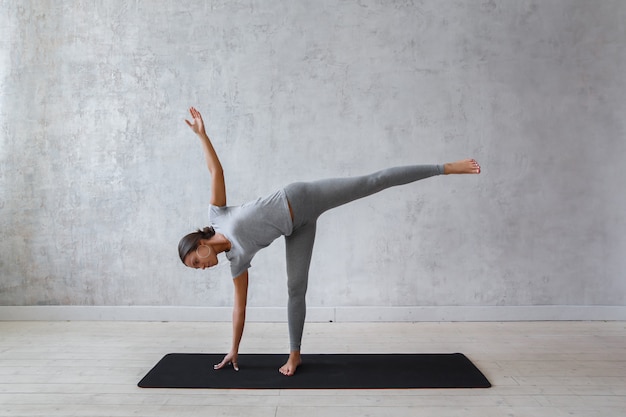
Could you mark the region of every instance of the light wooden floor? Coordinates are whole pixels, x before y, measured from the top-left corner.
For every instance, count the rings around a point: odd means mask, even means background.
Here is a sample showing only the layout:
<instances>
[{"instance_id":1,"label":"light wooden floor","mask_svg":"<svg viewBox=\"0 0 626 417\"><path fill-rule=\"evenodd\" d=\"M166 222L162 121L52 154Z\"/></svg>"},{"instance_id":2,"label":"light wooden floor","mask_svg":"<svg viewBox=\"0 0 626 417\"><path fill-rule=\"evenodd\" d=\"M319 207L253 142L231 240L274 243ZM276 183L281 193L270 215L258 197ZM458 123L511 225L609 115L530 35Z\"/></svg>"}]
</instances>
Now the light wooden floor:
<instances>
[{"instance_id":1,"label":"light wooden floor","mask_svg":"<svg viewBox=\"0 0 626 417\"><path fill-rule=\"evenodd\" d=\"M230 325L225 323L33 322L0 322L0 416L97 416L116 417L167 416L326 417L367 416L377 417L412 416L446 416L619 417L626 416L626 322L523 322L501 323L388 323L366 324L338 323L311 323L305 329L305 353L382 352L462 352L468 356L492 382L494 388L471 390L159 390L140 389L135 385L164 354L172 352L219 352L230 346ZM280 353L287 343L286 324L248 323L241 353Z\"/></svg>"}]
</instances>

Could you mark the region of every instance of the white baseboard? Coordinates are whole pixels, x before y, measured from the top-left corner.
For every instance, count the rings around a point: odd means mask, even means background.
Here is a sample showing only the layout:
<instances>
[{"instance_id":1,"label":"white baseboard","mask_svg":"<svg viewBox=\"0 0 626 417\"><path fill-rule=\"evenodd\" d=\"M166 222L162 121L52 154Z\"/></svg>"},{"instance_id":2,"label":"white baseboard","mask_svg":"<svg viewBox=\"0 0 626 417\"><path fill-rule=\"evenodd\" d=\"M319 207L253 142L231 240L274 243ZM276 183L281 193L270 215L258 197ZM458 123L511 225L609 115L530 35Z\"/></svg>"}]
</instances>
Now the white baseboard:
<instances>
[{"instance_id":1,"label":"white baseboard","mask_svg":"<svg viewBox=\"0 0 626 417\"><path fill-rule=\"evenodd\" d=\"M312 307L307 310L307 322L407 322L430 321L436 322L457 321L463 322L480 321L626 321L626 306L585 306L566 305L562 306L435 306L413 307ZM179 321L183 322L194 321L222 322L231 320L232 309L228 307L135 306L0 306L0 321ZM285 322L287 315L285 307L248 307L246 320L256 322Z\"/></svg>"}]
</instances>

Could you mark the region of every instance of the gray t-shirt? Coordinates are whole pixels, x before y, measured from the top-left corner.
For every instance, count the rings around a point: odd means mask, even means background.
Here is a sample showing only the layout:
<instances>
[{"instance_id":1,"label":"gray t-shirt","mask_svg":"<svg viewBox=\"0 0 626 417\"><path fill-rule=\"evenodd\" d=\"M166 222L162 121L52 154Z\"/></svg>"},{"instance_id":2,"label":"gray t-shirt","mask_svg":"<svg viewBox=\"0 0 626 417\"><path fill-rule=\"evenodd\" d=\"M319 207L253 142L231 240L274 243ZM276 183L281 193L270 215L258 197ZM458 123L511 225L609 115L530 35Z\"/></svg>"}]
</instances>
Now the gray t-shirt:
<instances>
[{"instance_id":1,"label":"gray t-shirt","mask_svg":"<svg viewBox=\"0 0 626 417\"><path fill-rule=\"evenodd\" d=\"M230 251L225 253L227 258L230 262L232 278L236 277L242 273L251 266L251 260L259 250L266 247L281 235L289 236L292 232L293 225L284 188L266 197L238 206L230 206L220 207L209 205L209 219L216 232L224 235L232 244Z\"/></svg>"}]
</instances>

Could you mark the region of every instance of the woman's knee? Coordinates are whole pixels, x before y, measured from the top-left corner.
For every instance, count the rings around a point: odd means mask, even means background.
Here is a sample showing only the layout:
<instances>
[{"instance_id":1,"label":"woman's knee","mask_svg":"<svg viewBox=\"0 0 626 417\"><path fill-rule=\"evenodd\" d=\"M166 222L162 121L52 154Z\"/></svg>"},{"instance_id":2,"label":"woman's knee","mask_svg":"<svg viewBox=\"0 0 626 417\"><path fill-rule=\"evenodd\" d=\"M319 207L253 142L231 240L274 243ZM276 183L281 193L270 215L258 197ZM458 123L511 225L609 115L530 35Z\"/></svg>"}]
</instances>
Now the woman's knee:
<instances>
[{"instance_id":1,"label":"woman's knee","mask_svg":"<svg viewBox=\"0 0 626 417\"><path fill-rule=\"evenodd\" d=\"M289 299L295 299L304 298L306 294L307 288L307 284L306 279L304 281L300 280L289 280L287 286Z\"/></svg>"}]
</instances>

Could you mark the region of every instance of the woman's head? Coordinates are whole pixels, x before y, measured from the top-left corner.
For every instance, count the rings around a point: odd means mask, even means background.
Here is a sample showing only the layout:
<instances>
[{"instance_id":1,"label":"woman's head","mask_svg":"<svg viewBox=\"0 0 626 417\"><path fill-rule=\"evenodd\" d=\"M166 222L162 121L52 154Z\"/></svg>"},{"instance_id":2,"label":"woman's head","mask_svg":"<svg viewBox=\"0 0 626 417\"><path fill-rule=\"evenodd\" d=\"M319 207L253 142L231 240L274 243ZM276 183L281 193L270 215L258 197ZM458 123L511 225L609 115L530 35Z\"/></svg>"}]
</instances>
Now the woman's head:
<instances>
[{"instance_id":1,"label":"woman's head","mask_svg":"<svg viewBox=\"0 0 626 417\"><path fill-rule=\"evenodd\" d=\"M212 253L212 249L202 242L208 240L215 235L215 230L211 227L205 227L183 237L180 241L178 247L180 259L186 265L192 267L199 267L197 266L193 266L195 263L190 260L186 261L188 255L192 254L192 257L197 258L200 260L208 257ZM201 251L197 250L202 246Z\"/></svg>"}]
</instances>

